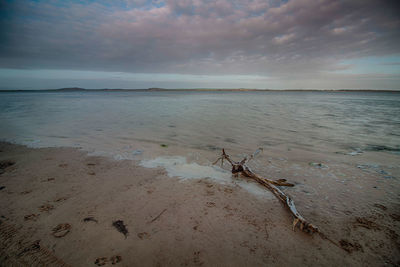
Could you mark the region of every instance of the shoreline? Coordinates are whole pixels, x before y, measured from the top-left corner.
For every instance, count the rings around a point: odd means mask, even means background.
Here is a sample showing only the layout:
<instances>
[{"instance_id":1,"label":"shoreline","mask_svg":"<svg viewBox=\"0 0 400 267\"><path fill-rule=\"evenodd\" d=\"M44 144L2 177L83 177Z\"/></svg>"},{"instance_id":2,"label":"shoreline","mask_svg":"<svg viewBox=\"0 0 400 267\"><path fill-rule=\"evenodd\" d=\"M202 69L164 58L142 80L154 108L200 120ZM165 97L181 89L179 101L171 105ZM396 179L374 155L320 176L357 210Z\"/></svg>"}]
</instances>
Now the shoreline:
<instances>
[{"instance_id":1,"label":"shoreline","mask_svg":"<svg viewBox=\"0 0 400 267\"><path fill-rule=\"evenodd\" d=\"M301 264L310 266L331 265L395 265L400 263L399 227L400 223L399 186L398 178L385 178L374 170L355 168L340 158L326 158L327 169L316 166L306 166L309 156L295 151L285 160L263 156L260 161L274 167L260 170L265 174L281 179L280 174L297 184L287 191L293 198L300 213L330 237L343 245L350 253L333 245L316 235L312 236L291 229L291 217L278 200L272 198L266 189L266 197L258 197L245 190L232 179L223 185L207 178L184 180L169 176L164 168L143 168L136 161L126 160L116 161L103 157L93 156L74 148L28 148L24 146L0 142L0 162L8 161L16 164L5 167L0 175L0 207L1 213L0 236L1 244L0 264L50 265L95 266L96 259L104 257L111 266L111 257L120 256L121 260L116 266L172 266L181 265L186 266L215 265L224 266L269 265L276 266ZM71 225L70 233L58 239L51 234L52 229L63 222ZM127 238L112 226L113 221L122 220L128 229ZM40 250L31 244L40 239ZM366 152L364 158L380 158ZM387 157L389 162L396 162L395 155ZM348 156L347 160L355 162L360 158ZM397 176L399 167L390 170ZM83 221L90 216L97 221Z\"/></svg>"}]
</instances>

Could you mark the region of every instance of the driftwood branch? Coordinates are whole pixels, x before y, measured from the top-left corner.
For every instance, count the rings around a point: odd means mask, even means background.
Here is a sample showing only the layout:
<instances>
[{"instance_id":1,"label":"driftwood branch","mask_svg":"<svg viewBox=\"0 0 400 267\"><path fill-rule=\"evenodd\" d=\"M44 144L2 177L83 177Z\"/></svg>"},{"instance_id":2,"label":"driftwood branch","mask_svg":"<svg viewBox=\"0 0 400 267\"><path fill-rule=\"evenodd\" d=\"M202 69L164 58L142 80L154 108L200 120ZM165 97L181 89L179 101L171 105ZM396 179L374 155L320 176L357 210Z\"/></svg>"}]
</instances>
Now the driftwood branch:
<instances>
[{"instance_id":1,"label":"driftwood branch","mask_svg":"<svg viewBox=\"0 0 400 267\"><path fill-rule=\"evenodd\" d=\"M317 227L310 223L303 217L300 214L297 210L293 200L276 186L293 186L295 185L287 182L286 183L286 179L272 180L264 178L254 173L246 164L256 156L263 150L259 149L249 157L245 157L242 161L238 162L233 161L223 148L222 150L222 155L213 163L216 164L220 159L222 163L224 159L230 163L232 167L232 174L236 175L240 174L246 177L250 178L254 180L268 189L286 206L294 217L293 226L293 230L297 227L303 231L312 233L317 232L319 233L319 229Z\"/></svg>"},{"instance_id":2,"label":"driftwood branch","mask_svg":"<svg viewBox=\"0 0 400 267\"><path fill-rule=\"evenodd\" d=\"M318 233L321 238L328 241L334 245L338 247L347 251L344 247L328 237L320 231L318 227L310 223L303 217L300 214L297 210L293 200L276 186L293 186L295 185L287 182L286 183L286 179L272 180L264 178L254 173L246 164L255 157L262 151L262 148L258 148L250 157L245 157L242 161L238 162L233 161L223 148L222 153L220 157L212 164L216 165L221 159L221 167L224 159L230 163L232 167L231 173L237 176L240 174L246 177L250 178L254 180L268 189L285 205L293 216L294 217L292 226L294 231L297 226L301 231L309 233Z\"/></svg>"}]
</instances>

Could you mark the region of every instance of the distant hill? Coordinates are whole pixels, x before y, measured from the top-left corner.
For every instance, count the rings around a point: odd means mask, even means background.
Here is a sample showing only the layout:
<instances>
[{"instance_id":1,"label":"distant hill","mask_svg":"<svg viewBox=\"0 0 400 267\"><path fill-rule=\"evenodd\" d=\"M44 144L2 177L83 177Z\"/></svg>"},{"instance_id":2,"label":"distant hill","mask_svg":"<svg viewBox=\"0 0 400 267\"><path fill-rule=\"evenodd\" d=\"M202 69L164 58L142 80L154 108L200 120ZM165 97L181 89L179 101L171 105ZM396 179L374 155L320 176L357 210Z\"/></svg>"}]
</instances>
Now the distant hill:
<instances>
[{"instance_id":1,"label":"distant hill","mask_svg":"<svg viewBox=\"0 0 400 267\"><path fill-rule=\"evenodd\" d=\"M167 89L161 88L149 88L146 90L151 91L162 91Z\"/></svg>"},{"instance_id":2,"label":"distant hill","mask_svg":"<svg viewBox=\"0 0 400 267\"><path fill-rule=\"evenodd\" d=\"M56 89L54 90L61 91L82 91L87 90L87 89L76 87L70 87L68 88L64 88Z\"/></svg>"}]
</instances>

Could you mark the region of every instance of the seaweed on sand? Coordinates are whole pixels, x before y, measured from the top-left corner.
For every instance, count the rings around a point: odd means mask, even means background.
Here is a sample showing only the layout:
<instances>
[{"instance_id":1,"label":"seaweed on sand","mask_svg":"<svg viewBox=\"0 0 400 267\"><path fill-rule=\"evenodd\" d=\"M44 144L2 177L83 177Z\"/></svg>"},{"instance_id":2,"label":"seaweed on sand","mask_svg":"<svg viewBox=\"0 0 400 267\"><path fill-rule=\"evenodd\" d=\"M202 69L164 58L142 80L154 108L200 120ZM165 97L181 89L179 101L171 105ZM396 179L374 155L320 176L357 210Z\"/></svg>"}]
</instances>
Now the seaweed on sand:
<instances>
[{"instance_id":1,"label":"seaweed on sand","mask_svg":"<svg viewBox=\"0 0 400 267\"><path fill-rule=\"evenodd\" d=\"M125 236L125 240L127 238L128 232L128 231L122 220L116 220L118 221L114 221L112 225L121 233Z\"/></svg>"}]
</instances>

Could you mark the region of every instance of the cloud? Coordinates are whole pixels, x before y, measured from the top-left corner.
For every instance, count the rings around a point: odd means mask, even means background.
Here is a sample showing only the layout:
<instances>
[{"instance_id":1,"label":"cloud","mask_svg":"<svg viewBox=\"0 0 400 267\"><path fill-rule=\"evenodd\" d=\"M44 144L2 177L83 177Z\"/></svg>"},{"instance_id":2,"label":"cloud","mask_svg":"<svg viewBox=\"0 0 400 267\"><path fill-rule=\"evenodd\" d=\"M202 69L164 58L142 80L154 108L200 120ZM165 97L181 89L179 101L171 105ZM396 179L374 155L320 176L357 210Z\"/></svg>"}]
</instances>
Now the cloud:
<instances>
[{"instance_id":1,"label":"cloud","mask_svg":"<svg viewBox=\"0 0 400 267\"><path fill-rule=\"evenodd\" d=\"M342 68L341 60L374 56L387 56L400 54L400 10L395 1L377 0L345 0L341 1L321 0L262 1L258 0L176 0L156 1L134 0L98 1L34 1L17 0L1 2L0 10L0 68L59 69L114 71L141 73L169 73L223 75L228 74L261 75L272 77L308 77Z\"/></svg>"},{"instance_id":2,"label":"cloud","mask_svg":"<svg viewBox=\"0 0 400 267\"><path fill-rule=\"evenodd\" d=\"M294 39L295 35L294 33L289 33L291 34L285 34L281 36L274 37L274 42L279 45L281 45L289 42Z\"/></svg>"}]
</instances>

